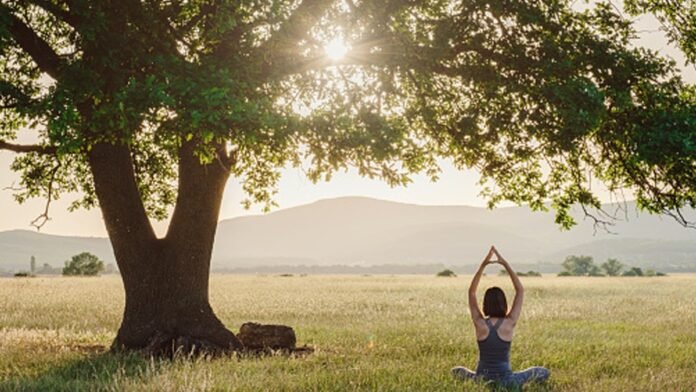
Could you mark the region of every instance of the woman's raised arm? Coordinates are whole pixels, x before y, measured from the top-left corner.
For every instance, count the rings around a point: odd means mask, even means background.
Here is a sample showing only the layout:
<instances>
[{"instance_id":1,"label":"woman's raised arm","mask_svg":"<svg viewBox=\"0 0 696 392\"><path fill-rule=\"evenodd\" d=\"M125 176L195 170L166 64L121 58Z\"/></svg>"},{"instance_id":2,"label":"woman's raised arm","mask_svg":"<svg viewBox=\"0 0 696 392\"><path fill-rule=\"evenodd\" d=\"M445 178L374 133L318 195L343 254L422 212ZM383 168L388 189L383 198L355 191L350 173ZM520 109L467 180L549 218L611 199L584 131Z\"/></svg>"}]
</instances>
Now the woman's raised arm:
<instances>
[{"instance_id":1,"label":"woman's raised arm","mask_svg":"<svg viewBox=\"0 0 696 392\"><path fill-rule=\"evenodd\" d=\"M469 307L472 319L474 323L478 326L479 324L483 325L484 321L483 320L484 318L479 308L477 299L476 294L480 281L481 277L486 266L490 261L494 253L494 249L492 246L487 255L479 267L470 284L468 293Z\"/></svg>"},{"instance_id":2,"label":"woman's raised arm","mask_svg":"<svg viewBox=\"0 0 696 392\"><path fill-rule=\"evenodd\" d=\"M519 278L516 273L511 267L507 261L501 256L497 250L493 246L492 250L497 256L499 263L504 267L511 279L515 290L515 297L511 308L507 316L515 324L519 318L520 315L524 297L524 288Z\"/></svg>"}]
</instances>

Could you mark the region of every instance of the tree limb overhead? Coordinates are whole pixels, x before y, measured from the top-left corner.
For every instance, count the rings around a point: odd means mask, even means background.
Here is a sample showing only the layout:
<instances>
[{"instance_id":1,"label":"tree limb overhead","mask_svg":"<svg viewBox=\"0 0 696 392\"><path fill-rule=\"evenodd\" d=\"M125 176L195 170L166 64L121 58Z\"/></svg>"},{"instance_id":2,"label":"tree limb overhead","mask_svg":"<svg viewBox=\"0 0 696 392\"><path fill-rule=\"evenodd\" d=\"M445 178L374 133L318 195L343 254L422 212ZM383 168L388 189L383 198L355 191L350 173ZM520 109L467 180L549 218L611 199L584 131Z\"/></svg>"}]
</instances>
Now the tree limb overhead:
<instances>
[{"instance_id":1,"label":"tree limb overhead","mask_svg":"<svg viewBox=\"0 0 696 392\"><path fill-rule=\"evenodd\" d=\"M8 143L0 140L0 150L6 150L11 151L17 153L28 153L53 154L58 150L53 146L31 145L24 145Z\"/></svg>"},{"instance_id":2,"label":"tree limb overhead","mask_svg":"<svg viewBox=\"0 0 696 392\"><path fill-rule=\"evenodd\" d=\"M57 54L46 41L41 38L6 6L0 6L0 14L4 14L9 20L8 30L17 44L30 56L41 70L55 79L59 79L60 72L63 62Z\"/></svg>"}]
</instances>

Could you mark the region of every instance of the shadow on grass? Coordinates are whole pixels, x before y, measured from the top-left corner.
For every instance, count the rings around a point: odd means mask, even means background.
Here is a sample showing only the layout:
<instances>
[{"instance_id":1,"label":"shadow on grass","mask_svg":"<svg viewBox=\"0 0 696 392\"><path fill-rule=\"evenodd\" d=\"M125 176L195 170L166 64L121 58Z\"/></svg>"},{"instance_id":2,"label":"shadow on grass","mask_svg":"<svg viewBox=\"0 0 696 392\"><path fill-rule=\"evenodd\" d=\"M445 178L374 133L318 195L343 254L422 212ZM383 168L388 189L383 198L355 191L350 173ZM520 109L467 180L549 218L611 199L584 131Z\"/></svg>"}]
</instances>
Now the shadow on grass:
<instances>
[{"instance_id":1,"label":"shadow on grass","mask_svg":"<svg viewBox=\"0 0 696 392\"><path fill-rule=\"evenodd\" d=\"M543 383L528 383L522 386L508 386L508 387L492 384L487 385L487 390L495 392L515 392L520 391L531 392L552 392L556 390L552 382L547 381Z\"/></svg>"},{"instance_id":2,"label":"shadow on grass","mask_svg":"<svg viewBox=\"0 0 696 392\"><path fill-rule=\"evenodd\" d=\"M150 360L143 356L136 354L123 354L106 352L88 354L85 358L68 360L39 374L32 377L18 377L0 382L0 391L87 391L120 390L119 385L134 379L144 380L153 376L160 366L158 362Z\"/></svg>"}]
</instances>

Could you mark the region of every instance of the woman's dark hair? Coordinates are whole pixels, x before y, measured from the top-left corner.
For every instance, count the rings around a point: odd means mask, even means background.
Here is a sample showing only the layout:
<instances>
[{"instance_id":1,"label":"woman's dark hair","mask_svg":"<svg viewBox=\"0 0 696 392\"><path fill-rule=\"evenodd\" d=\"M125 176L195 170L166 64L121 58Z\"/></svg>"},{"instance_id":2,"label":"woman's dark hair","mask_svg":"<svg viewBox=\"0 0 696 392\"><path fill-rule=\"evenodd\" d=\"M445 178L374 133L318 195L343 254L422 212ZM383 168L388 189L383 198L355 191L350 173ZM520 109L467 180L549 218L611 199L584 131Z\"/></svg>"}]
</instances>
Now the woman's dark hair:
<instances>
[{"instance_id":1,"label":"woman's dark hair","mask_svg":"<svg viewBox=\"0 0 696 392\"><path fill-rule=\"evenodd\" d=\"M483 307L483 312L485 316L499 318L505 318L507 314L507 303L505 294L501 288L497 287L492 287L487 289L484 296Z\"/></svg>"}]
</instances>

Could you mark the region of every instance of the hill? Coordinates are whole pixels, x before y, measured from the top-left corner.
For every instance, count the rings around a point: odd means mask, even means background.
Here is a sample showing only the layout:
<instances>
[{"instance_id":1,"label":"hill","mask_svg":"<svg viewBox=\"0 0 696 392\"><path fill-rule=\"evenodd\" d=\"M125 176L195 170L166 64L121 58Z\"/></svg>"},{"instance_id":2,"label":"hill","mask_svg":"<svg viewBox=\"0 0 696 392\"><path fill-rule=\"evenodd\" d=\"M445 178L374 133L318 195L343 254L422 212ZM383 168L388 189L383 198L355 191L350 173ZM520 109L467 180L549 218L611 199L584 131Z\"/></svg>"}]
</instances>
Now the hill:
<instances>
[{"instance_id":1,"label":"hill","mask_svg":"<svg viewBox=\"0 0 696 392\"><path fill-rule=\"evenodd\" d=\"M478 262L492 243L496 244L509 260L519 264L539 265L548 271L549 264L557 266L567 254L588 254L600 261L615 256L627 264L671 270L696 270L696 230L686 229L667 217L628 213L628 220L618 222L611 229L615 234L595 230L591 221L583 221L581 213L575 212L580 224L569 231L561 231L554 222L553 213L531 212L527 207L512 207L493 210L463 206L421 206L357 197L324 200L267 214L220 221L213 257L213 269L227 270L296 265L325 267L335 265L377 266L382 265L446 265L463 269ZM38 266L46 262L58 267L71 256L82 251L92 252L107 262L114 262L108 239L99 238L55 236L26 231L0 232L0 269L10 270L27 269L30 255L36 256ZM635 206L629 203L626 211L635 211Z\"/></svg>"},{"instance_id":2,"label":"hill","mask_svg":"<svg viewBox=\"0 0 696 392\"><path fill-rule=\"evenodd\" d=\"M35 256L37 267L47 263L55 267L62 267L65 261L74 255L85 251L95 254L107 263L115 263L111 246L108 239L95 237L78 237L51 235L25 230L13 230L11 231L0 232L0 271L6 271L29 270L31 256Z\"/></svg>"},{"instance_id":3,"label":"hill","mask_svg":"<svg viewBox=\"0 0 696 392\"><path fill-rule=\"evenodd\" d=\"M213 263L218 268L248 267L256 265L300 264L323 265L348 264L371 265L396 264L442 264L461 267L477 263L490 245L495 243L508 258L518 263L531 264L546 263L559 264L566 255L581 251L604 259L607 254L638 266L654 266L669 265L679 269L689 266L696 271L696 230L686 229L667 217L634 214L635 204L626 204L627 220L618 222L611 229L614 234L595 229L591 221L583 221L580 211L574 212L580 224L569 231L561 231L554 221L553 213L532 212L526 207L501 208L494 210L462 206L420 206L356 197L325 200L265 215L232 219L220 222ZM635 244L644 244L655 250L648 252ZM617 208L609 204L607 210Z\"/></svg>"}]
</instances>

